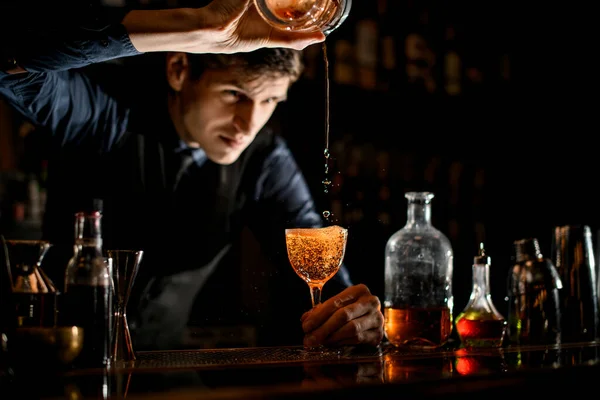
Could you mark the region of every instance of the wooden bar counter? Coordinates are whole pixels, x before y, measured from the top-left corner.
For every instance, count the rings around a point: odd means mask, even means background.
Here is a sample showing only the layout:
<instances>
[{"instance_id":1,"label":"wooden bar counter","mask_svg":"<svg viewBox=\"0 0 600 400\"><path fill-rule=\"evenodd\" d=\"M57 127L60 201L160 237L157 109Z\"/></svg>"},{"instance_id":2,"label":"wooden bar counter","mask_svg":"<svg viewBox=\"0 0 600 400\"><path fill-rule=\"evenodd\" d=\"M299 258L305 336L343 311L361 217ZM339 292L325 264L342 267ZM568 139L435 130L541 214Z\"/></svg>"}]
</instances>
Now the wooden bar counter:
<instances>
[{"instance_id":1,"label":"wooden bar counter","mask_svg":"<svg viewBox=\"0 0 600 400\"><path fill-rule=\"evenodd\" d=\"M301 347L277 347L151 352L138 352L136 361L128 364L118 364L106 370L61 370L50 368L16 369L5 366L0 373L0 399L19 399L172 399L176 400L199 399L231 399L362 398L366 399L449 398L462 398L466 395L507 395L521 397L559 395L564 387L577 388L577 392L597 393L600 382L600 342L591 342L549 347L511 347L489 350L441 349L427 352L399 350L385 344L377 348L347 347L336 356L303 355ZM39 360L30 359L32 367Z\"/></svg>"}]
</instances>

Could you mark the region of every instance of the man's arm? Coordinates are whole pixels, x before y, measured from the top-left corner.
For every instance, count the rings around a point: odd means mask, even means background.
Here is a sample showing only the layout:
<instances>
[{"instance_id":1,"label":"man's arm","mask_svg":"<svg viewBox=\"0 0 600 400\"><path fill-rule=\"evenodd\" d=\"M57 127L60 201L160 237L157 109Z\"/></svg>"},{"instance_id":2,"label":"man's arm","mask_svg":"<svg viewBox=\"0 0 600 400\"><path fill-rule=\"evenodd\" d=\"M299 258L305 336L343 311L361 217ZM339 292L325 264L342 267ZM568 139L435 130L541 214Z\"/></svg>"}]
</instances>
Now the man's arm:
<instances>
[{"instance_id":1,"label":"man's arm","mask_svg":"<svg viewBox=\"0 0 600 400\"><path fill-rule=\"evenodd\" d=\"M206 7L163 10L136 10L128 13L123 21L131 37L132 43L141 52L160 51L178 51L194 53L224 53L247 52L266 47L287 47L301 50L310 45L325 40L324 34L320 32L295 32L275 29L263 20L256 9L252 0L213 0Z\"/></svg>"},{"instance_id":2,"label":"man's arm","mask_svg":"<svg viewBox=\"0 0 600 400\"><path fill-rule=\"evenodd\" d=\"M48 35L44 38L40 37L31 47L18 47L19 51L15 53L27 72L12 74L0 71L0 93L13 107L34 124L44 127L51 132L63 143L93 136L97 137L102 148L110 147L124 130L128 115L128 105L116 96L116 90L106 90L110 85L113 89L117 84L99 85L99 81L117 82L115 72L101 74L99 79L92 79L79 68L92 63L100 63L110 59L140 54L133 47L123 26L117 25L107 25L91 31L81 28L69 28L75 39L63 41L59 40L60 35ZM99 65L98 67L120 69L114 65ZM120 92L127 92L123 86Z\"/></svg>"},{"instance_id":3,"label":"man's arm","mask_svg":"<svg viewBox=\"0 0 600 400\"><path fill-rule=\"evenodd\" d=\"M0 68L4 73L35 72L70 69L119 57L145 52L180 51L194 53L227 53L251 51L264 47L287 47L302 49L314 43L323 41L326 37L320 32L299 33L274 29L261 18L251 0L214 0L205 7L155 10L124 10L120 13L108 13L102 8L97 7L75 16L76 21L65 21L64 15L60 20L51 7L42 10L35 5L24 7L15 1L0 5ZM122 53L111 47L110 38L116 35L125 35L131 47L128 52ZM91 51L98 44L105 47L104 51L99 53ZM62 57L56 58L58 52Z\"/></svg>"}]
</instances>

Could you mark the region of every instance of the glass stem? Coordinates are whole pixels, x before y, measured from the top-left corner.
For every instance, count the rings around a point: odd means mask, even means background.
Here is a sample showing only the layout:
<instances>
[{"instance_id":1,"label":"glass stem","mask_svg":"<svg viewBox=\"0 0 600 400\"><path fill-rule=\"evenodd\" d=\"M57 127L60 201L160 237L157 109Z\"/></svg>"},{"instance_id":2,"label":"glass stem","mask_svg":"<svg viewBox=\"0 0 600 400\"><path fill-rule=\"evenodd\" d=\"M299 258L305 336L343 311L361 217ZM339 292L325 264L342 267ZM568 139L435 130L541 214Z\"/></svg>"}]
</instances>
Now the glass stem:
<instances>
[{"instance_id":1,"label":"glass stem","mask_svg":"<svg viewBox=\"0 0 600 400\"><path fill-rule=\"evenodd\" d=\"M321 297L322 285L309 285L310 287L311 292L311 296L313 307L321 303Z\"/></svg>"}]
</instances>

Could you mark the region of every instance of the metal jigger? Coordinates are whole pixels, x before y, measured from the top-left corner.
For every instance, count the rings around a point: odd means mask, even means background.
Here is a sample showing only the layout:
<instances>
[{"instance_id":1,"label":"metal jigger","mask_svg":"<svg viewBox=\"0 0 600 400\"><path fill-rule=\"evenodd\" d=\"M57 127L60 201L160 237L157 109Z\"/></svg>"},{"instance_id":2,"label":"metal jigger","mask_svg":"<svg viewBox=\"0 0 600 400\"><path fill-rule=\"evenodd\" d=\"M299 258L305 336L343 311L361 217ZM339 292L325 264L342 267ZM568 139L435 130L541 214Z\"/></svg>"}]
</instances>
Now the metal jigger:
<instances>
[{"instance_id":1,"label":"metal jigger","mask_svg":"<svg viewBox=\"0 0 600 400\"><path fill-rule=\"evenodd\" d=\"M127 362L137 360L134 352L126 315L126 310L127 304L131 291L143 254L143 250L106 250L107 256L112 259L113 273L113 286L115 290L116 308L116 316L112 354L112 362Z\"/></svg>"}]
</instances>

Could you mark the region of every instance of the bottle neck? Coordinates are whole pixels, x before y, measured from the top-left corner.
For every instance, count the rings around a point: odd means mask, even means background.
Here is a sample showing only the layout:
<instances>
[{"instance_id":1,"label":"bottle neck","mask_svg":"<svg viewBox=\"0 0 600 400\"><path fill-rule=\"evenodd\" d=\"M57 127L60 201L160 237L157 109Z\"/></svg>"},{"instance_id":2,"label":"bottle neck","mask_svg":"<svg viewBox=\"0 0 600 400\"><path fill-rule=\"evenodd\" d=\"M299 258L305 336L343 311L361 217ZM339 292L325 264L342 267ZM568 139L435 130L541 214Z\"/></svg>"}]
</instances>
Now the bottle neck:
<instances>
[{"instance_id":1,"label":"bottle neck","mask_svg":"<svg viewBox=\"0 0 600 400\"><path fill-rule=\"evenodd\" d=\"M415 202L408 204L407 213L407 224L412 225L431 225L431 205Z\"/></svg>"},{"instance_id":2,"label":"bottle neck","mask_svg":"<svg viewBox=\"0 0 600 400\"><path fill-rule=\"evenodd\" d=\"M102 246L101 221L101 214L98 212L85 213L81 212L76 214L75 227L75 239L74 243L75 251L81 254L83 253L91 255L102 255Z\"/></svg>"},{"instance_id":3,"label":"bottle neck","mask_svg":"<svg viewBox=\"0 0 600 400\"><path fill-rule=\"evenodd\" d=\"M472 268L473 290L472 288L473 294L471 295L476 295L479 297L490 297L489 274L489 264L474 264Z\"/></svg>"},{"instance_id":4,"label":"bottle neck","mask_svg":"<svg viewBox=\"0 0 600 400\"><path fill-rule=\"evenodd\" d=\"M75 241L74 249L77 254L81 254L98 256L102 256L102 239L96 238L83 238L77 239Z\"/></svg>"},{"instance_id":5,"label":"bottle neck","mask_svg":"<svg viewBox=\"0 0 600 400\"><path fill-rule=\"evenodd\" d=\"M537 238L528 238L515 241L513 244L515 257L515 261L518 263L530 260L534 260L543 258Z\"/></svg>"}]
</instances>

